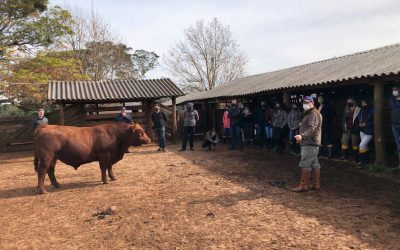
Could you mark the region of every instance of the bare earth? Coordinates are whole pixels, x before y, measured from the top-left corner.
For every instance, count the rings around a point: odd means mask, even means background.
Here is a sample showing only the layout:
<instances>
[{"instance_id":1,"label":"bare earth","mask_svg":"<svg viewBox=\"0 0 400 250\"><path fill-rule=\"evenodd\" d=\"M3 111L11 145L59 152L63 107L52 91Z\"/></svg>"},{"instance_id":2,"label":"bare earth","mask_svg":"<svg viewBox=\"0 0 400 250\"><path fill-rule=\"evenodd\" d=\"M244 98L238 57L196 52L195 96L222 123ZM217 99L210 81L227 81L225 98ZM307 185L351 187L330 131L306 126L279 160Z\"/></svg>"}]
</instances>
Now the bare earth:
<instances>
[{"instance_id":1,"label":"bare earth","mask_svg":"<svg viewBox=\"0 0 400 250\"><path fill-rule=\"evenodd\" d=\"M367 171L359 171L347 163L322 161L322 191L299 194L292 193L287 189L296 182L294 175L298 158L293 156L276 156L266 150L229 151L222 147L215 151L196 150L178 153L176 145L169 147L166 153L156 153L154 145L132 149L115 167L114 171L118 180L107 185L100 184L100 171L97 163L83 165L77 171L59 162L55 172L62 187L58 190L52 187L46 178L47 195L36 195L35 188L37 180L33 168L33 153L12 153L0 155L0 249L141 249L145 248L174 249L246 248L269 249L400 249L400 187L398 175L373 175ZM268 181L284 180L287 184L282 188L271 186Z\"/></svg>"}]
</instances>

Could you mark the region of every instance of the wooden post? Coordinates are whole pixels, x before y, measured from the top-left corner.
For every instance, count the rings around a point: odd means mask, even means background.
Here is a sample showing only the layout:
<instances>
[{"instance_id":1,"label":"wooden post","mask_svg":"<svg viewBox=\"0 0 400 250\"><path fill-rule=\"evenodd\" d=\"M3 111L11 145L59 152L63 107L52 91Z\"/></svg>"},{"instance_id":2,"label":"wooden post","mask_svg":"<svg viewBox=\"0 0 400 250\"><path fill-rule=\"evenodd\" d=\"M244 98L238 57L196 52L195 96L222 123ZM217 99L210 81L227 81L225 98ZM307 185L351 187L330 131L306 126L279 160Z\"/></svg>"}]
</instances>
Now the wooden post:
<instances>
[{"instance_id":1,"label":"wooden post","mask_svg":"<svg viewBox=\"0 0 400 250\"><path fill-rule=\"evenodd\" d=\"M288 109L290 102L290 93L288 91L284 91L282 94L282 99L283 103L287 106Z\"/></svg>"},{"instance_id":2,"label":"wooden post","mask_svg":"<svg viewBox=\"0 0 400 250\"><path fill-rule=\"evenodd\" d=\"M172 130L171 135L172 133L172 139L173 143L176 143L178 141L177 130L177 120L176 103L176 98L174 95L172 98Z\"/></svg>"},{"instance_id":3,"label":"wooden post","mask_svg":"<svg viewBox=\"0 0 400 250\"><path fill-rule=\"evenodd\" d=\"M151 116L152 110L151 103L152 105L152 100L148 100L150 101L147 101L145 106L146 112L145 116L146 118L146 130L147 134L151 140L155 140L154 134L152 129L152 125Z\"/></svg>"},{"instance_id":4,"label":"wooden post","mask_svg":"<svg viewBox=\"0 0 400 250\"><path fill-rule=\"evenodd\" d=\"M65 121L64 120L64 115L65 117L64 112L64 105L65 105L64 103L60 103L59 106L60 109L59 112L60 117L59 115L59 121L60 125L64 125Z\"/></svg>"},{"instance_id":5,"label":"wooden post","mask_svg":"<svg viewBox=\"0 0 400 250\"><path fill-rule=\"evenodd\" d=\"M384 86L383 82L377 81L373 81L374 97L374 132L375 154L375 164L385 164L386 156L386 147L384 137L383 125L384 119L383 121L384 107Z\"/></svg>"}]
</instances>

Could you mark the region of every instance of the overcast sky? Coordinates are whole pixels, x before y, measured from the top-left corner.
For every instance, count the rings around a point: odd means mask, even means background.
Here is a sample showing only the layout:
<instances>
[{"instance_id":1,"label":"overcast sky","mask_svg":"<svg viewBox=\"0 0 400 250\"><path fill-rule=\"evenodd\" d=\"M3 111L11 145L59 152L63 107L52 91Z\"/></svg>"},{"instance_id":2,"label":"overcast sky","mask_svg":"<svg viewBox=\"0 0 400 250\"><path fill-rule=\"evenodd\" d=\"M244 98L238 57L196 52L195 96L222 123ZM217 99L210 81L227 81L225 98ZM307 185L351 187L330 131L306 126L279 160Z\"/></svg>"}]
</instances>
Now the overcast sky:
<instances>
[{"instance_id":1,"label":"overcast sky","mask_svg":"<svg viewBox=\"0 0 400 250\"><path fill-rule=\"evenodd\" d=\"M118 33L121 37L123 42L134 49L143 49L155 52L161 56L177 41L183 39L183 31L197 20L202 19L209 21L215 16L225 25L229 25L237 42L248 57L247 74L257 74L355 52L370 49L400 42L400 0L282 0L278 1L268 0L204 0L198 1L190 0L93 0L95 9ZM78 6L86 10L91 11L91 0L51 0L51 4ZM146 76L150 78L169 76L161 67Z\"/></svg>"}]
</instances>

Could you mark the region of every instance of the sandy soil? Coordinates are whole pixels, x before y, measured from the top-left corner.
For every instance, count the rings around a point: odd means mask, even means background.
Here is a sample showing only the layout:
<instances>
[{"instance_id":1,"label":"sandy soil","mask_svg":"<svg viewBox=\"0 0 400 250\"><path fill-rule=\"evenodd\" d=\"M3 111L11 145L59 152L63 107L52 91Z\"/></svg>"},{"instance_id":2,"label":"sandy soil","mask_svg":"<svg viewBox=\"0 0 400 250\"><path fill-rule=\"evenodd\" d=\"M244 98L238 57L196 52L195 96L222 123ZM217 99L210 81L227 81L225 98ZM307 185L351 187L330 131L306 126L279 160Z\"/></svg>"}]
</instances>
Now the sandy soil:
<instances>
[{"instance_id":1,"label":"sandy soil","mask_svg":"<svg viewBox=\"0 0 400 250\"><path fill-rule=\"evenodd\" d=\"M100 184L100 171L97 163L87 164L76 170L59 162L56 168L56 175L62 187L54 189L46 178L47 195L35 194L36 177L34 172L31 153L12 153L0 155L0 249L198 249L237 248L278 249L400 249L400 176L377 175L355 169L350 163L322 161L322 191L299 194L290 192L288 188L296 182L294 175L298 158L277 156L268 151L249 150L232 152L221 148L215 151L198 150L178 153L176 147L169 147L166 153L155 152L156 146L147 146L135 149L116 165L114 171L118 180L107 185ZM287 183L283 188L272 186L267 182L281 180Z\"/></svg>"}]
</instances>

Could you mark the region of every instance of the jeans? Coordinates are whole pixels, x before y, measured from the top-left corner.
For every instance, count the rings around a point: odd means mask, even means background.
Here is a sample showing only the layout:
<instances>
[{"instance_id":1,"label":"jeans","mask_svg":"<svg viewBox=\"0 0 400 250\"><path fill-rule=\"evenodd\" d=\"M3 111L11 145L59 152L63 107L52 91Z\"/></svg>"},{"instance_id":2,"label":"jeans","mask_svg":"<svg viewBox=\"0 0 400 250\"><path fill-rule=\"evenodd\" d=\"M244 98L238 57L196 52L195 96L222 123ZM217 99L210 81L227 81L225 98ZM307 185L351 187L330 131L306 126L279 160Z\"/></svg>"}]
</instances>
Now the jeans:
<instances>
[{"instance_id":1,"label":"jeans","mask_svg":"<svg viewBox=\"0 0 400 250\"><path fill-rule=\"evenodd\" d=\"M186 149L188 138L190 143L190 148L193 148L193 143L195 130L195 126L187 126L182 130L184 130L183 139L182 149Z\"/></svg>"},{"instance_id":2,"label":"jeans","mask_svg":"<svg viewBox=\"0 0 400 250\"><path fill-rule=\"evenodd\" d=\"M265 139L267 138L267 127L265 126L260 126L260 124L257 128L257 135L259 147L263 147L265 143Z\"/></svg>"},{"instance_id":3,"label":"jeans","mask_svg":"<svg viewBox=\"0 0 400 250\"><path fill-rule=\"evenodd\" d=\"M289 140L290 144L292 144L296 143L295 138L294 140L294 136L299 134L299 128L292 130L290 128L289 133Z\"/></svg>"},{"instance_id":4,"label":"jeans","mask_svg":"<svg viewBox=\"0 0 400 250\"><path fill-rule=\"evenodd\" d=\"M242 135L241 130L239 124L231 126L231 137L232 135L231 144L231 149L235 149L235 146L238 146L240 149L242 146Z\"/></svg>"},{"instance_id":5,"label":"jeans","mask_svg":"<svg viewBox=\"0 0 400 250\"><path fill-rule=\"evenodd\" d=\"M400 125L396 125L392 124L392 130L395 142L396 142L397 150L398 153L400 153Z\"/></svg>"},{"instance_id":6,"label":"jeans","mask_svg":"<svg viewBox=\"0 0 400 250\"><path fill-rule=\"evenodd\" d=\"M156 131L158 143L160 148L165 148L165 127L160 127L162 128L156 128Z\"/></svg>"},{"instance_id":7,"label":"jeans","mask_svg":"<svg viewBox=\"0 0 400 250\"><path fill-rule=\"evenodd\" d=\"M271 126L265 126L266 135L267 139L272 139L273 137L273 127Z\"/></svg>"}]
</instances>

